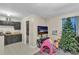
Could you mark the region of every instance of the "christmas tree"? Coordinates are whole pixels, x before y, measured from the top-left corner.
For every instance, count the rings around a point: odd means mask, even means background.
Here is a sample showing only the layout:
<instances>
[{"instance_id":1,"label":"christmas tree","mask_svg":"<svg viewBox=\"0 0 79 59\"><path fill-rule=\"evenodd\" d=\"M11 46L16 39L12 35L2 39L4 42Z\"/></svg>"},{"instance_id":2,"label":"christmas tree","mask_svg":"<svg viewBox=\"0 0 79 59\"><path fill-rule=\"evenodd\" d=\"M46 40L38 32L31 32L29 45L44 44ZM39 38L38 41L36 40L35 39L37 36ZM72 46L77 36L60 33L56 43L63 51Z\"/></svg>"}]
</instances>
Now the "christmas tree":
<instances>
[{"instance_id":1,"label":"christmas tree","mask_svg":"<svg viewBox=\"0 0 79 59\"><path fill-rule=\"evenodd\" d=\"M76 33L72 30L74 30L71 22L71 18L69 18L71 17L67 18L65 23L63 24L62 35L60 42L60 46L62 50L63 49L65 51L67 51L73 54L77 54L79 50L78 44L79 45L75 38L76 38Z\"/></svg>"}]
</instances>

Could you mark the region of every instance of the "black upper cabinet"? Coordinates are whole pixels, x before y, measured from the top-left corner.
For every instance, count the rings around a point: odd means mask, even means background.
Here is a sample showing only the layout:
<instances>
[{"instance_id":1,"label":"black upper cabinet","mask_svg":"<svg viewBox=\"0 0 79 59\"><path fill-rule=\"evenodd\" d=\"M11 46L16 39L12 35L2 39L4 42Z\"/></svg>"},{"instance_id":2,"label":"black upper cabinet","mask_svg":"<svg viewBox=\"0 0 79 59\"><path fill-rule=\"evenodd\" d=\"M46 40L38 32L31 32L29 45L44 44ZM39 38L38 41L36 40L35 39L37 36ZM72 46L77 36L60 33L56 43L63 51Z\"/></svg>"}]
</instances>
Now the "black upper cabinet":
<instances>
[{"instance_id":1,"label":"black upper cabinet","mask_svg":"<svg viewBox=\"0 0 79 59\"><path fill-rule=\"evenodd\" d=\"M13 26L13 22L5 21L0 21L0 25L9 26Z\"/></svg>"},{"instance_id":2,"label":"black upper cabinet","mask_svg":"<svg viewBox=\"0 0 79 59\"><path fill-rule=\"evenodd\" d=\"M5 26L14 26L15 31L16 30L20 30L21 28L21 23L20 22L16 22L6 21L1 21L0 19L0 25Z\"/></svg>"},{"instance_id":3,"label":"black upper cabinet","mask_svg":"<svg viewBox=\"0 0 79 59\"><path fill-rule=\"evenodd\" d=\"M14 26L14 22L10 22L12 21L8 22L9 27L10 26Z\"/></svg>"},{"instance_id":4,"label":"black upper cabinet","mask_svg":"<svg viewBox=\"0 0 79 59\"><path fill-rule=\"evenodd\" d=\"M21 29L21 23L19 22L15 22L14 25L14 29L17 30Z\"/></svg>"},{"instance_id":5,"label":"black upper cabinet","mask_svg":"<svg viewBox=\"0 0 79 59\"><path fill-rule=\"evenodd\" d=\"M4 21L0 21L0 25L4 25Z\"/></svg>"}]
</instances>

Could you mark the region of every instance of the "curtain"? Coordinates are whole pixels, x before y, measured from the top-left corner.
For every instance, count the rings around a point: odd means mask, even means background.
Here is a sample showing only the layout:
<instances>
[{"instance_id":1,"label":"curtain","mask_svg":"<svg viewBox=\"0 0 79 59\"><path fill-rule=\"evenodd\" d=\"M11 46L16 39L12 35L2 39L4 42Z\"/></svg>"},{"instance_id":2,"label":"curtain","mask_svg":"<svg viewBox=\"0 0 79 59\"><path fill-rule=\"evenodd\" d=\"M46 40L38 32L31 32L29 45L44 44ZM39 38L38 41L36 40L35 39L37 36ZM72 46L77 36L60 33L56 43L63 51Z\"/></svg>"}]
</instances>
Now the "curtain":
<instances>
[{"instance_id":1,"label":"curtain","mask_svg":"<svg viewBox=\"0 0 79 59\"><path fill-rule=\"evenodd\" d=\"M72 31L77 32L77 17L75 16L73 17L71 17L71 19L72 25L74 30Z\"/></svg>"},{"instance_id":2,"label":"curtain","mask_svg":"<svg viewBox=\"0 0 79 59\"><path fill-rule=\"evenodd\" d=\"M77 16L73 16L75 17L71 17L71 22L73 27L73 31L76 32L77 32L77 20L78 20ZM68 18L62 18L62 30L63 28L63 27L67 19Z\"/></svg>"}]
</instances>

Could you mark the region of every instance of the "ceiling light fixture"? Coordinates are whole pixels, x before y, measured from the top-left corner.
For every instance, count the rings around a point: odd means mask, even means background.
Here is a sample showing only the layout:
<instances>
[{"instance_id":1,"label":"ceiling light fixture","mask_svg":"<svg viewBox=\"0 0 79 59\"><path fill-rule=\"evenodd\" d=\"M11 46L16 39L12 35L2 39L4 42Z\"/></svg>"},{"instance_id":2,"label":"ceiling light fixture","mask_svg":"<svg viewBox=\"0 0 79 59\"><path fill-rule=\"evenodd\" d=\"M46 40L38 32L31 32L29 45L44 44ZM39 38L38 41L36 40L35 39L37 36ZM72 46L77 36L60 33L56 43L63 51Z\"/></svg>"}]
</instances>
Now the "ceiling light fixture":
<instances>
[{"instance_id":1,"label":"ceiling light fixture","mask_svg":"<svg viewBox=\"0 0 79 59\"><path fill-rule=\"evenodd\" d=\"M8 16L19 16L19 14L17 13L4 10L0 10L0 13L5 15Z\"/></svg>"}]
</instances>

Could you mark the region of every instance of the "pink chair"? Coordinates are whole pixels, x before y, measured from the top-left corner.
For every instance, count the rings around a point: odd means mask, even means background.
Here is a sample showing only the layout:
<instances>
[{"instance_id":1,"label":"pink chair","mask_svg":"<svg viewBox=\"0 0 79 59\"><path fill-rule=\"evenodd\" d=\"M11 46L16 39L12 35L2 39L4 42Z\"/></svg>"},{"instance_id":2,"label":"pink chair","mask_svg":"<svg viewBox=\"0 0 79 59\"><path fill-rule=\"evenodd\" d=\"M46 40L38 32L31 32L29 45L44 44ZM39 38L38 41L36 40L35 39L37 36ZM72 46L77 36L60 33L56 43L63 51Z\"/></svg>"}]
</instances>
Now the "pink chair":
<instances>
[{"instance_id":1,"label":"pink chair","mask_svg":"<svg viewBox=\"0 0 79 59\"><path fill-rule=\"evenodd\" d=\"M50 39L46 39L42 44L40 50L41 54L44 54L44 52L47 48L49 52L47 53L51 55L55 53L56 52L56 48L50 43Z\"/></svg>"}]
</instances>

